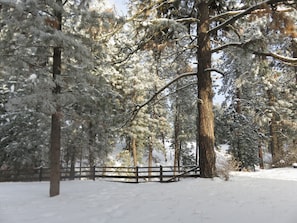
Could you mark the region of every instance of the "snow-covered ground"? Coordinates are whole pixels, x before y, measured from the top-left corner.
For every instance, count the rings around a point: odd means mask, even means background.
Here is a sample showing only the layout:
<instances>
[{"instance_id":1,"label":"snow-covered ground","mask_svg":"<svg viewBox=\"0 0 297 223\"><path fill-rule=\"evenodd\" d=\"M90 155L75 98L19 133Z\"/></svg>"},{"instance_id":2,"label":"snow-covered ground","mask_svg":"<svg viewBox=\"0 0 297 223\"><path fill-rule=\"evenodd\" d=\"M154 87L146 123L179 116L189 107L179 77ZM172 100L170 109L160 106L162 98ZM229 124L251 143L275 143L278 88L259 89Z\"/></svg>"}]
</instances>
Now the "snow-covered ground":
<instances>
[{"instance_id":1,"label":"snow-covered ground","mask_svg":"<svg viewBox=\"0 0 297 223\"><path fill-rule=\"evenodd\" d=\"M174 183L146 183L136 184L109 182L100 180L94 181L67 181L61 182L61 195L53 198L48 198L49 182L11 183L0 183L0 223L7 223L138 223L193 223L226 223L297 223L297 168L284 168L252 172L234 172L228 182L220 179L187 179Z\"/></svg>"}]
</instances>

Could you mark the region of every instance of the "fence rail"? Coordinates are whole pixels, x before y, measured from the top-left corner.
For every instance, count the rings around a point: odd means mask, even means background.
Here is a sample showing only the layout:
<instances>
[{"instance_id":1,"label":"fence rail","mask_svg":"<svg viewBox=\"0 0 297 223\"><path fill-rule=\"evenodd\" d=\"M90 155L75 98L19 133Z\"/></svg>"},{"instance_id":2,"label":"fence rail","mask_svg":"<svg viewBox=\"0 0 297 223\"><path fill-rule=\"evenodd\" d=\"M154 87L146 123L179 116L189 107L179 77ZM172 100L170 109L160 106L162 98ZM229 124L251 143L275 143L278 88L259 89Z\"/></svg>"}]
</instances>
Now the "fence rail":
<instances>
[{"instance_id":1,"label":"fence rail","mask_svg":"<svg viewBox=\"0 0 297 223\"><path fill-rule=\"evenodd\" d=\"M61 168L61 180L88 179L97 180L95 179L103 178L115 181L132 182L136 183L149 181L170 182L178 180L183 177L199 177L199 168L195 166L184 166L180 167L168 166L140 167L118 167L96 166L91 167L85 167L65 168ZM0 170L0 182L15 181L48 181L50 176L50 169L46 167L41 167L37 168L30 169L10 170Z\"/></svg>"}]
</instances>

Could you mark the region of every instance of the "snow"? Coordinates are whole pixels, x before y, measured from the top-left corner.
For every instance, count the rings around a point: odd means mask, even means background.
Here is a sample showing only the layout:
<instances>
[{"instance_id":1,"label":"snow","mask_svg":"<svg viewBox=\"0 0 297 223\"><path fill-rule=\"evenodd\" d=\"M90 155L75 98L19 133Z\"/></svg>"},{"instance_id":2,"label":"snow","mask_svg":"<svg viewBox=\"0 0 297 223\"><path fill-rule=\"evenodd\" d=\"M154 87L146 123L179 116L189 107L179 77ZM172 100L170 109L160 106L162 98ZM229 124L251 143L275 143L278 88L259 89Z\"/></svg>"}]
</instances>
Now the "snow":
<instances>
[{"instance_id":1,"label":"snow","mask_svg":"<svg viewBox=\"0 0 297 223\"><path fill-rule=\"evenodd\" d=\"M91 181L61 181L61 195L52 198L48 197L49 182L38 182L0 183L0 222L7 223L83 223L139 223L165 222L171 223L184 222L215 223L219 222L238 223L264 222L275 223L295 223L297 218L296 206L297 200L297 170L293 168L280 168L282 169L259 170L255 172L233 172L229 181L224 181L218 178L212 179L184 179L175 183L159 183L155 182L136 184L105 181L101 180Z\"/></svg>"}]
</instances>

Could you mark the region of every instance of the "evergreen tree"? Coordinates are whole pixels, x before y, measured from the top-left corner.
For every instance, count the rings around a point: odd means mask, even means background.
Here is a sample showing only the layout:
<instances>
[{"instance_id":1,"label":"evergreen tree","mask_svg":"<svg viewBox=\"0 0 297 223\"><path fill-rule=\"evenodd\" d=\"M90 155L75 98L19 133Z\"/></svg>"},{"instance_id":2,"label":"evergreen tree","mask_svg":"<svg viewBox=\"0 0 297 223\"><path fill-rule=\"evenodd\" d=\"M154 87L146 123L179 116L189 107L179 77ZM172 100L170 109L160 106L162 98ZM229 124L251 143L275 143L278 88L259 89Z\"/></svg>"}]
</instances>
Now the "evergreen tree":
<instances>
[{"instance_id":1,"label":"evergreen tree","mask_svg":"<svg viewBox=\"0 0 297 223\"><path fill-rule=\"evenodd\" d=\"M59 194L60 162L61 139L60 130L64 123L68 127L74 127L68 124L73 120L78 121L70 116L69 109L74 108L78 111L88 112L89 120L93 118L92 113L99 111L95 122L98 128L91 130L95 132L89 140L89 145L94 146L92 142L104 142L100 148L104 148L107 142L106 122L102 124L102 114L108 113L111 108L112 95L102 71L111 67L103 49L107 46L104 42L109 36L99 32L106 32L106 24L110 24L110 20L114 16L109 11L98 14L95 10L91 11L86 5L87 1L58 1L45 2L35 1L1 2L1 13L2 23L1 36L5 41L1 42L1 53L3 60L1 60L3 83L10 79L15 79L14 90L10 92L9 98L5 97L6 107L3 111L5 115L26 113L31 112L35 117L39 117L36 112L43 113L46 117L52 116L52 136L50 144L52 148L51 169L53 174L51 182L50 197ZM33 141L40 138L32 135L28 132L24 132ZM93 37L99 34L107 38L96 39ZM90 133L90 128L83 130ZM8 135L12 140L15 135ZM87 108L91 104L91 109Z\"/></svg>"},{"instance_id":2,"label":"evergreen tree","mask_svg":"<svg viewBox=\"0 0 297 223\"><path fill-rule=\"evenodd\" d=\"M212 89L211 71L219 71L212 67L211 58L212 53L218 52L232 46L237 46L243 48L252 54L269 56L288 63L295 63L294 59L281 56L270 51L258 51L250 47L259 40L255 37L250 41L242 42L241 35L246 31L239 28L243 28L242 23L249 23L249 19L255 15L263 13L273 14L275 6L281 4L290 7L291 3L279 0L271 0L260 2L249 1L241 4L233 1L208 1L204 0L198 1L181 1L167 2L151 1L147 1L142 1L137 5L139 9L137 16L143 21L143 17L151 19L158 16L163 18L163 21L167 21L167 25L176 22L185 26L189 30L188 34L192 37L185 47L193 48L197 59L198 99L196 99L202 103L198 103L198 116L197 128L199 140L199 163L202 177L211 177L215 176L214 128L214 121L212 103L212 98L213 94ZM160 30L159 34L164 38L171 39L175 29L167 27ZM238 43L229 42L228 34L233 33L238 35L240 39Z\"/></svg>"}]
</instances>

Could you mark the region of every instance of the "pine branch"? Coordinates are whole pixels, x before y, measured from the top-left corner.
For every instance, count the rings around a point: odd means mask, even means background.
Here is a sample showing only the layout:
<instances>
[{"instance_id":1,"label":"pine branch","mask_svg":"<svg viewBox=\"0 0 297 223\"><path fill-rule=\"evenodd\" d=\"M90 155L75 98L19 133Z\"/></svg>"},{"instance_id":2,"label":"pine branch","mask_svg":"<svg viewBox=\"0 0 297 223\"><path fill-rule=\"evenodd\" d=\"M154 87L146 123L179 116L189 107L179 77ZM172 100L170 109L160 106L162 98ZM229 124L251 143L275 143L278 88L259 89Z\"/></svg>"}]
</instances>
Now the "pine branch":
<instances>
[{"instance_id":1,"label":"pine branch","mask_svg":"<svg viewBox=\"0 0 297 223\"><path fill-rule=\"evenodd\" d=\"M266 56L271 57L278 60L283 62L287 64L288 65L293 66L297 66L297 58L288 57L281 55L271 52L261 52L253 50L248 50L251 51L253 54L261 56Z\"/></svg>"},{"instance_id":2,"label":"pine branch","mask_svg":"<svg viewBox=\"0 0 297 223\"><path fill-rule=\"evenodd\" d=\"M224 77L226 76L226 75L223 71L216 68L209 68L204 70L207 72L216 72L220 74Z\"/></svg>"},{"instance_id":3,"label":"pine branch","mask_svg":"<svg viewBox=\"0 0 297 223\"><path fill-rule=\"evenodd\" d=\"M283 62L291 66L297 66L297 58L289 57L288 57L271 52L262 52L258 51L248 48L248 45L252 43L255 40L250 40L242 43L240 42L234 42L228 43L216 48L211 51L212 53L217 52L226 48L234 46L234 47L238 47L248 51L255 55L271 57L278 60Z\"/></svg>"},{"instance_id":4,"label":"pine branch","mask_svg":"<svg viewBox=\"0 0 297 223\"><path fill-rule=\"evenodd\" d=\"M227 26L231 24L241 18L245 16L246 15L250 14L254 11L258 9L262 9L263 8L268 4L270 5L275 4L281 2L287 2L284 0L267 0L265 1L250 7L249 8L234 16L217 26L212 29L208 31L208 34L210 34L214 33L219 30L226 27Z\"/></svg>"}]
</instances>

